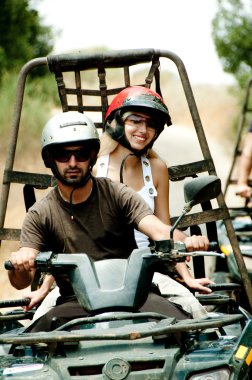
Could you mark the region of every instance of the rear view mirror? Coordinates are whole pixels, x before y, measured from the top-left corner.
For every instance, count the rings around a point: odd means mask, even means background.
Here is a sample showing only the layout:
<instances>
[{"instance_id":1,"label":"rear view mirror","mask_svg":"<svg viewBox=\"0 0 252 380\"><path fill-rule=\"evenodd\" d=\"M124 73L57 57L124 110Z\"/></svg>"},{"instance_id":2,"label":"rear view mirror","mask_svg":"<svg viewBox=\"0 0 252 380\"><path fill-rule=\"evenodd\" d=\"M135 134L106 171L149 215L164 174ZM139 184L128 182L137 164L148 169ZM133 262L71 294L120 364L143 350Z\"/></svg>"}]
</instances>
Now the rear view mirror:
<instances>
[{"instance_id":1,"label":"rear view mirror","mask_svg":"<svg viewBox=\"0 0 252 380\"><path fill-rule=\"evenodd\" d=\"M221 190L221 182L217 176L211 175L207 177L200 177L193 180L184 184L184 197L186 202L190 208L197 204L205 202L215 198L220 194Z\"/></svg>"},{"instance_id":2,"label":"rear view mirror","mask_svg":"<svg viewBox=\"0 0 252 380\"><path fill-rule=\"evenodd\" d=\"M170 234L171 239L173 239L173 234L176 227L179 223L185 214L189 212L194 205L202 203L210 200L216 198L220 194L221 190L221 181L217 176L211 175L206 177L199 177L188 182L184 184L184 197L186 202L183 209L182 213L175 223L171 229Z\"/></svg>"}]
</instances>

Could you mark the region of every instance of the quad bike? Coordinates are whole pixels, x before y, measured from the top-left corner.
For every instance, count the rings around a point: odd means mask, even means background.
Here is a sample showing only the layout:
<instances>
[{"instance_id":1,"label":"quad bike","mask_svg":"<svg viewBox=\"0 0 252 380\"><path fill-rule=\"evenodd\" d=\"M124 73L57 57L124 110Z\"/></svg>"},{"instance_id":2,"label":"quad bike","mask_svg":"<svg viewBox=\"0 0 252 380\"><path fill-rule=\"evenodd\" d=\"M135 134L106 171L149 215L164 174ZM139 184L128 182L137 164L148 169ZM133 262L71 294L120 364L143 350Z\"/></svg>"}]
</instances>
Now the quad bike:
<instances>
[{"instance_id":1,"label":"quad bike","mask_svg":"<svg viewBox=\"0 0 252 380\"><path fill-rule=\"evenodd\" d=\"M226 182L224 190L224 196L229 207L229 211L233 226L248 272L250 280L252 280L252 213L251 200L240 198L239 203L235 192L235 185L237 184L237 180L239 165L239 161L243 145L251 119L252 108L251 106L252 102L251 95L252 77L248 79L245 95L244 102L239 120L238 121L237 136L231 165ZM225 254L227 260L223 262L217 261L217 272L222 272L217 274L218 278L228 282L231 281L242 283L242 281L234 255L232 246L230 244L223 221L219 220L217 224L219 242L221 251ZM249 179L248 183L252 188L252 180Z\"/></svg>"},{"instance_id":2,"label":"quad bike","mask_svg":"<svg viewBox=\"0 0 252 380\"><path fill-rule=\"evenodd\" d=\"M232 220L233 226L236 234L245 263L247 268L250 280L252 281L252 222L251 218L252 214L252 209L246 206L244 207L230 209L230 213ZM241 277L239 273L232 249L229 241L222 221L219 221L217 224L219 241L221 251L225 254L226 258L226 265L228 281L235 281L241 283Z\"/></svg>"},{"instance_id":3,"label":"quad bike","mask_svg":"<svg viewBox=\"0 0 252 380\"><path fill-rule=\"evenodd\" d=\"M25 379L34 377L38 379L109 379L113 380L124 379L230 379L249 379L251 374L252 348L252 316L240 308L234 299L228 298L229 312L210 315L206 318L177 320L156 312L137 312L147 298L151 285L152 277L157 268L163 270L176 262L184 260L187 255L222 255L215 252L186 252L185 245L172 239L173 231L178 223L191 208L198 203L213 197L220 191L220 180L215 176L193 179L185 185L185 197L187 202L181 215L171 230L171 236L169 240L155 242L153 250L147 248L134 250L128 259L114 259L92 262L86 254L56 254L52 252L42 252L38 254L35 264L37 270L52 273L56 278L64 273L68 276L80 304L89 312L89 316L72 320L56 328L54 321L50 332L26 333L24 327L9 331L2 331L0 338L3 353L0 357L0 378ZM15 313L0 317L1 328L8 321L8 315L12 323ZM5 262L6 269L11 268L10 262ZM20 319L20 312L15 318Z\"/></svg>"},{"instance_id":4,"label":"quad bike","mask_svg":"<svg viewBox=\"0 0 252 380\"><path fill-rule=\"evenodd\" d=\"M35 201L38 193L54 185L54 178L48 174L14 170L16 148L21 124L26 79L32 70L44 65L54 75L63 112L74 111L92 113L92 119L96 121L95 113L100 117L95 126L101 129L112 97L124 88L133 85L153 86L161 96L165 87L161 69L168 62L176 66L202 155L197 161L168 167L171 183L184 186L187 204L182 214L171 218L173 226L197 235L205 228L209 240L218 242L216 222L223 220L242 281L242 285L232 284L216 285L216 290L227 290L229 295L215 294L200 297L200 302L218 309L218 313L205 320L191 320L178 322L157 313L139 315L137 311L144 301L151 282L153 266L186 258L185 246L174 244L172 233L170 243L163 248L156 246L153 252L146 250L132 256L128 261L120 264L119 269L113 269L113 292L111 288L110 277L102 275L101 283L105 286L106 294L98 288L94 279L102 268L99 263L90 263L85 254L79 271L79 256L46 253L38 256L35 280L32 286L36 288L41 272L51 272L57 277L63 268L68 272L79 301L92 316L68 324L47 333L27 333L21 323L24 318L32 319L32 313L27 313L12 311L0 316L1 325L0 344L0 358L1 378L26 379L30 377L58 379L160 379L250 379L252 358L251 337L252 286L220 185L201 122L191 87L184 64L177 55L169 51L149 49L112 51L100 53L80 53L43 57L27 62L20 72L17 88L16 98L0 198L0 241L19 241L20 228L5 227L11 185L22 185L26 211ZM202 252L192 256L195 277L205 277L204 256ZM143 69L144 79L139 83L134 81L134 67ZM114 294L119 294L121 312L117 314L113 308ZM247 310L240 307L238 294L243 292L247 300ZM86 79L86 74L95 75L98 86L94 89ZM90 276L81 279L81 273L86 265L90 267ZM147 267L130 274L130 268L141 268L147 263ZM188 178L194 178L191 190L187 186ZM117 84L109 84L109 77L119 80ZM10 307L14 301L4 301L2 305ZM122 271L125 276L125 284L119 278ZM194 212L189 211L196 203L198 210ZM218 258L220 252L207 253ZM130 281L133 285L130 292L127 285ZM22 305L27 304L30 300L21 300ZM105 313L96 315L98 309ZM95 288L95 296L89 291ZM91 267L97 272L92 274ZM98 304L92 304L97 299Z\"/></svg>"}]
</instances>

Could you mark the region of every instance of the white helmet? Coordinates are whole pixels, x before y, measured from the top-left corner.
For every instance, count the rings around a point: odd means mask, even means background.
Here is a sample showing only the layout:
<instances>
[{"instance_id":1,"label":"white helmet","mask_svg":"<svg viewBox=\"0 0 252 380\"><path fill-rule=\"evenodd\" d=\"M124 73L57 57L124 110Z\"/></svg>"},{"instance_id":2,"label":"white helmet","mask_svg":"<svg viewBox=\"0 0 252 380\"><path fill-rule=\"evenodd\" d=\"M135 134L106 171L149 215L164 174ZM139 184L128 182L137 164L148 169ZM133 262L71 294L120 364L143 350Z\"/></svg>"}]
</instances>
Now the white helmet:
<instances>
[{"instance_id":1,"label":"white helmet","mask_svg":"<svg viewBox=\"0 0 252 380\"><path fill-rule=\"evenodd\" d=\"M85 115L78 112L71 112L60 113L54 116L47 122L42 131L41 148L41 153L46 167L50 167L54 175L54 176L62 182L67 184L59 172L53 156L53 149L60 145L66 146L69 145L84 145L90 153L90 158L89 169L82 181L78 186L85 184L91 176L91 171L96 161L100 146L99 136L96 128L93 122Z\"/></svg>"},{"instance_id":2,"label":"white helmet","mask_svg":"<svg viewBox=\"0 0 252 380\"><path fill-rule=\"evenodd\" d=\"M46 124L43 129L42 133L41 146L41 151L42 157L47 167L51 167L50 158L50 150L56 145L67 145L79 143L81 144L85 143L85 145L90 146L98 153L100 146L100 142L98 133L96 128L93 122L85 115L78 112L70 111L69 112L61 113L57 114L50 119Z\"/></svg>"}]
</instances>

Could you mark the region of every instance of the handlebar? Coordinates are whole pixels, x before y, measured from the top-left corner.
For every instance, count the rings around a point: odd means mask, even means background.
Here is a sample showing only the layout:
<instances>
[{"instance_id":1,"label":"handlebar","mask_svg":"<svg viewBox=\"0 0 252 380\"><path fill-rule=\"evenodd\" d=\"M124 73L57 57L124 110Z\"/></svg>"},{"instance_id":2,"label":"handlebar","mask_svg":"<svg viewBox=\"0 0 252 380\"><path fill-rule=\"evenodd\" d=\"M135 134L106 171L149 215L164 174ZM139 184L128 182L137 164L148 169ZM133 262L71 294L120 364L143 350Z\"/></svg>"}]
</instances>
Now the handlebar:
<instances>
[{"instance_id":1,"label":"handlebar","mask_svg":"<svg viewBox=\"0 0 252 380\"><path fill-rule=\"evenodd\" d=\"M4 262L4 268L7 270L13 270L14 268L14 267L11 261L9 260L8 260Z\"/></svg>"},{"instance_id":2,"label":"handlebar","mask_svg":"<svg viewBox=\"0 0 252 380\"><path fill-rule=\"evenodd\" d=\"M207 287L213 291L226 291L241 290L242 288L240 284L234 283L224 283L222 284L208 284Z\"/></svg>"},{"instance_id":3,"label":"handlebar","mask_svg":"<svg viewBox=\"0 0 252 380\"><path fill-rule=\"evenodd\" d=\"M179 251L178 256L184 257L191 256L213 256L218 257L225 258L225 254L216 252L208 251L195 251L191 252L180 252Z\"/></svg>"},{"instance_id":4,"label":"handlebar","mask_svg":"<svg viewBox=\"0 0 252 380\"><path fill-rule=\"evenodd\" d=\"M215 242L209 242L209 246L208 251L217 251L217 250L219 247L218 243L214 241Z\"/></svg>"},{"instance_id":5,"label":"handlebar","mask_svg":"<svg viewBox=\"0 0 252 380\"><path fill-rule=\"evenodd\" d=\"M215 252L218 248L218 242L210 242L209 244L208 251L199 251L187 252L185 243L177 241L175 242L172 240L163 240L154 242L155 246L155 250L159 257L165 260L176 262L180 262L185 261L187 256L214 256L224 258L226 257L223 253Z\"/></svg>"},{"instance_id":6,"label":"handlebar","mask_svg":"<svg viewBox=\"0 0 252 380\"><path fill-rule=\"evenodd\" d=\"M31 301L30 298L26 298L22 299L10 300L0 301L0 308L5 308L21 306L25 306L29 305L30 301Z\"/></svg>"},{"instance_id":7,"label":"handlebar","mask_svg":"<svg viewBox=\"0 0 252 380\"><path fill-rule=\"evenodd\" d=\"M187 256L215 256L225 258L225 256L223 253L213 252L218 249L218 242L209 242L209 251L199 251L187 252L185 244L182 242L175 242L172 240L163 240L161 241L154 241L154 249L153 253L158 255L159 258L163 260L163 259L175 262L185 261ZM37 259L35 262L35 266L43 271L42 267L46 269L51 266L51 259L55 254L52 252L40 252L39 256L43 257L42 261ZM4 261L4 266L6 270L13 270L14 266L10 260Z\"/></svg>"}]
</instances>

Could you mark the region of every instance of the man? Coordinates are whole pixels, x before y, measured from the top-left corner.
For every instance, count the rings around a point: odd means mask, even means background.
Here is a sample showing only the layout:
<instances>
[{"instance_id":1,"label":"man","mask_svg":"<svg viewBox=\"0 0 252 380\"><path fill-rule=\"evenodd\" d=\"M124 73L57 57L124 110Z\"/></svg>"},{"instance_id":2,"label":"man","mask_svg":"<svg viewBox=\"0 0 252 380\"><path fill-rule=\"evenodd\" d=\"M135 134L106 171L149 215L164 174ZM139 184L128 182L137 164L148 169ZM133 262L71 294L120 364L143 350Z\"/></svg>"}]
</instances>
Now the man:
<instances>
[{"instance_id":1,"label":"man","mask_svg":"<svg viewBox=\"0 0 252 380\"><path fill-rule=\"evenodd\" d=\"M250 198L251 196L251 188L248 184L248 182L252 167L252 122L245 138L244 145L240 159L239 167L237 184L236 191L236 195L240 195L242 197L246 198Z\"/></svg>"},{"instance_id":2,"label":"man","mask_svg":"<svg viewBox=\"0 0 252 380\"><path fill-rule=\"evenodd\" d=\"M12 253L10 258L15 270L9 272L9 278L12 285L18 289L22 289L31 284L34 274L34 259L39 251L53 251L57 253L69 253L86 252L92 259L97 260L109 258L128 258L133 249L137 248L134 236L134 228L138 229L153 240L163 240L169 238L170 227L156 218L145 202L132 190L126 186L112 181L106 178L93 178L91 172L96 160L100 145L98 134L93 122L84 115L76 112L59 113L47 122L42 133L42 156L46 166L51 169L57 181L57 185L49 194L30 209L26 217L22 228L19 251ZM32 331L50 330L52 318L56 316L60 323L79 317L87 315L74 296L71 285L63 279L56 279L61 295L57 302L57 306L36 322L35 326ZM180 319L185 318L185 314L167 301L156 295L150 295L142 309L162 312ZM196 236L184 239L189 250L197 249L207 250L209 241L206 237Z\"/></svg>"}]
</instances>

